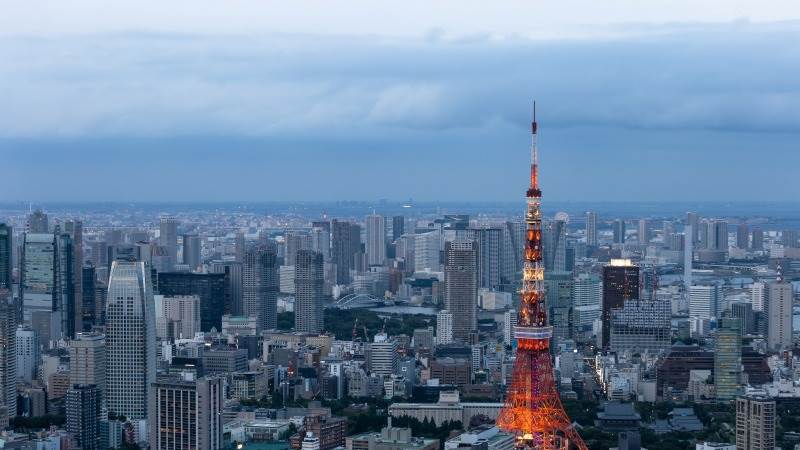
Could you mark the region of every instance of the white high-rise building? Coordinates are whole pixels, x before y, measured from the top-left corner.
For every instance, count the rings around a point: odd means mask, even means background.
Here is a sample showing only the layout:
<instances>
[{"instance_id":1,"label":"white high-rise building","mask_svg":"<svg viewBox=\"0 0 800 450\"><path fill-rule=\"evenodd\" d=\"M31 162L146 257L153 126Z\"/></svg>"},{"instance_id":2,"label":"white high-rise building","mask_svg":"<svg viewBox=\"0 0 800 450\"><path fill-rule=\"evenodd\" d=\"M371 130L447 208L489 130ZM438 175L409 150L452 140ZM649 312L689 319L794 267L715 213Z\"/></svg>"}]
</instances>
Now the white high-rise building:
<instances>
[{"instance_id":1,"label":"white high-rise building","mask_svg":"<svg viewBox=\"0 0 800 450\"><path fill-rule=\"evenodd\" d=\"M709 319L717 316L719 306L721 302L721 290L719 286L715 285L695 285L690 287L689 292L689 314L691 318L696 318Z\"/></svg>"},{"instance_id":2,"label":"white high-rise building","mask_svg":"<svg viewBox=\"0 0 800 450\"><path fill-rule=\"evenodd\" d=\"M637 230L638 240L640 245L647 245L650 243L651 235L650 224L647 219L640 219L638 223L638 232Z\"/></svg>"},{"instance_id":3,"label":"white high-rise building","mask_svg":"<svg viewBox=\"0 0 800 450\"><path fill-rule=\"evenodd\" d=\"M398 346L397 341L390 339L383 333L378 333L374 338L374 342L368 345L368 360L370 372L383 377L391 376L397 368L398 358L397 350Z\"/></svg>"},{"instance_id":4,"label":"white high-rise building","mask_svg":"<svg viewBox=\"0 0 800 450\"><path fill-rule=\"evenodd\" d=\"M428 269L432 271L437 272L441 270L440 258L441 240L441 234L437 231L433 231L425 233L416 234L414 238L414 256L415 260L414 264L415 270L420 271Z\"/></svg>"},{"instance_id":5,"label":"white high-rise building","mask_svg":"<svg viewBox=\"0 0 800 450\"><path fill-rule=\"evenodd\" d=\"M70 368L70 385L96 385L101 392L105 393L107 361L106 360L105 335L97 333L76 333L76 339L69 342Z\"/></svg>"},{"instance_id":6,"label":"white high-rise building","mask_svg":"<svg viewBox=\"0 0 800 450\"><path fill-rule=\"evenodd\" d=\"M437 317L436 344L439 345L451 343L453 340L453 316L448 310L443 310L437 313Z\"/></svg>"},{"instance_id":7,"label":"white high-rise building","mask_svg":"<svg viewBox=\"0 0 800 450\"><path fill-rule=\"evenodd\" d=\"M593 333L593 326L595 321L600 319L602 314L602 292L600 280L597 276L592 276L588 274L580 274L573 281L572 285L573 317L573 336L576 340L583 341L588 341L591 337Z\"/></svg>"},{"instance_id":8,"label":"white high-rise building","mask_svg":"<svg viewBox=\"0 0 800 450\"><path fill-rule=\"evenodd\" d=\"M159 238L159 245L160 245L166 248L169 261L165 263L167 270L171 270L178 262L177 256L178 252L178 246L177 241L179 221L176 218L165 216L160 217Z\"/></svg>"},{"instance_id":9,"label":"white high-rise building","mask_svg":"<svg viewBox=\"0 0 800 450\"><path fill-rule=\"evenodd\" d=\"M147 390L156 377L155 308L150 269L144 262L114 261L110 273L106 309L106 354L107 358L106 381L106 398L109 411L133 420L145 419L147 415Z\"/></svg>"},{"instance_id":10,"label":"white high-rise building","mask_svg":"<svg viewBox=\"0 0 800 450\"><path fill-rule=\"evenodd\" d=\"M166 339L189 339L194 337L195 333L201 331L200 306L200 299L198 295L176 296L165 296L159 295L155 296L156 312L157 338Z\"/></svg>"},{"instance_id":11,"label":"white high-rise building","mask_svg":"<svg viewBox=\"0 0 800 450\"><path fill-rule=\"evenodd\" d=\"M366 243L367 261L368 265L383 265L386 259L386 241L385 218L380 215L373 214L366 217Z\"/></svg>"},{"instance_id":12,"label":"white high-rise building","mask_svg":"<svg viewBox=\"0 0 800 450\"><path fill-rule=\"evenodd\" d=\"M36 332L31 328L20 325L17 329L15 337L16 343L16 360L17 374L19 379L29 383L37 377L37 373L39 358L39 340Z\"/></svg>"},{"instance_id":13,"label":"white high-rise building","mask_svg":"<svg viewBox=\"0 0 800 450\"><path fill-rule=\"evenodd\" d=\"M515 338L514 333L514 327L516 327L518 318L517 311L513 309L507 310L504 314L504 344L509 346L512 345Z\"/></svg>"},{"instance_id":14,"label":"white high-rise building","mask_svg":"<svg viewBox=\"0 0 800 450\"><path fill-rule=\"evenodd\" d=\"M751 286L751 299L752 307L753 311L763 311L765 303L766 295L766 284L763 282L754 282Z\"/></svg>"},{"instance_id":15,"label":"white high-rise building","mask_svg":"<svg viewBox=\"0 0 800 450\"><path fill-rule=\"evenodd\" d=\"M597 236L597 213L590 211L586 213L586 241L587 245L592 247L597 246L598 241Z\"/></svg>"}]
</instances>

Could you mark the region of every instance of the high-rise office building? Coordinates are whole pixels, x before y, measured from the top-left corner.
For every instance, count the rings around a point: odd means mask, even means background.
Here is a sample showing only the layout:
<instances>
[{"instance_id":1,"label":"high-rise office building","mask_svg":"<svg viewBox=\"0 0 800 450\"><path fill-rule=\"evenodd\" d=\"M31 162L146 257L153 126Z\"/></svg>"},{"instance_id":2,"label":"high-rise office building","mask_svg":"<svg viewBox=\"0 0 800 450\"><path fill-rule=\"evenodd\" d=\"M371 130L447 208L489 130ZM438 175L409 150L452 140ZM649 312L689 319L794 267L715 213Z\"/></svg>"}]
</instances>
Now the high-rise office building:
<instances>
[{"instance_id":1,"label":"high-rise office building","mask_svg":"<svg viewBox=\"0 0 800 450\"><path fill-rule=\"evenodd\" d=\"M188 266L190 270L196 270L202 263L202 240L198 235L192 234L184 234L182 240L183 264Z\"/></svg>"},{"instance_id":2,"label":"high-rise office building","mask_svg":"<svg viewBox=\"0 0 800 450\"><path fill-rule=\"evenodd\" d=\"M596 247L598 243L597 230L597 213L592 211L586 212L586 228L585 232L587 245L591 247Z\"/></svg>"},{"instance_id":3,"label":"high-rise office building","mask_svg":"<svg viewBox=\"0 0 800 450\"><path fill-rule=\"evenodd\" d=\"M65 426L66 430L74 439L80 449L85 450L102 450L100 425L102 408L102 392L96 385L73 384L66 393L65 400L66 422Z\"/></svg>"},{"instance_id":4,"label":"high-rise office building","mask_svg":"<svg viewBox=\"0 0 800 450\"><path fill-rule=\"evenodd\" d=\"M453 342L453 315L447 310L442 310L437 313L436 343L438 345L448 344Z\"/></svg>"},{"instance_id":5,"label":"high-rise office building","mask_svg":"<svg viewBox=\"0 0 800 450\"><path fill-rule=\"evenodd\" d=\"M223 443L222 412L224 405L223 383L221 378L200 378L195 380L191 375L165 376L152 383L149 393L149 414L148 439L151 450L192 450L196 449L217 450L224 448Z\"/></svg>"},{"instance_id":6,"label":"high-rise office building","mask_svg":"<svg viewBox=\"0 0 800 450\"><path fill-rule=\"evenodd\" d=\"M366 229L366 243L367 261L368 265L384 265L386 258L386 239L385 218L380 215L374 214L366 217L365 221Z\"/></svg>"},{"instance_id":7,"label":"high-rise office building","mask_svg":"<svg viewBox=\"0 0 800 450\"><path fill-rule=\"evenodd\" d=\"M106 310L106 350L107 366L106 397L109 412L124 416L133 420L144 419L147 414L147 392L149 385L155 381L156 369L155 309L150 268L143 262L123 261L119 260L113 262L110 274Z\"/></svg>"},{"instance_id":8,"label":"high-rise office building","mask_svg":"<svg viewBox=\"0 0 800 450\"><path fill-rule=\"evenodd\" d=\"M756 322L752 304L747 302L732 302L730 305L730 317L740 320L742 335L753 334L756 330Z\"/></svg>"},{"instance_id":9,"label":"high-rise office building","mask_svg":"<svg viewBox=\"0 0 800 450\"><path fill-rule=\"evenodd\" d=\"M105 393L107 364L106 353L106 342L104 334L96 333L77 333L75 339L69 342L70 370L70 385L95 385L101 392Z\"/></svg>"},{"instance_id":10,"label":"high-rise office building","mask_svg":"<svg viewBox=\"0 0 800 450\"><path fill-rule=\"evenodd\" d=\"M257 323L260 330L272 329L277 327L277 309L278 275L277 254L272 246L259 245L246 250L242 271L243 291L243 315L257 318Z\"/></svg>"},{"instance_id":11,"label":"high-rise office building","mask_svg":"<svg viewBox=\"0 0 800 450\"><path fill-rule=\"evenodd\" d=\"M195 334L201 330L200 298L196 295L190 295L168 296L159 295L155 296L156 310L156 323L157 337L164 340L187 339L194 338Z\"/></svg>"},{"instance_id":12,"label":"high-rise office building","mask_svg":"<svg viewBox=\"0 0 800 450\"><path fill-rule=\"evenodd\" d=\"M709 223L709 244L706 248L722 251L728 251L728 225L726 221L722 220L715 220L710 222Z\"/></svg>"},{"instance_id":13,"label":"high-rise office building","mask_svg":"<svg viewBox=\"0 0 800 450\"><path fill-rule=\"evenodd\" d=\"M691 227L690 233L687 233L687 241L689 240L689 236L691 236L691 242L694 248L697 248L699 243L699 230L700 218L698 214L691 212L687 212L687 216L685 225L688 227Z\"/></svg>"},{"instance_id":14,"label":"high-rise office building","mask_svg":"<svg viewBox=\"0 0 800 450\"><path fill-rule=\"evenodd\" d=\"M689 287L689 314L691 318L709 319L713 317L717 317L722 298L721 289L717 284L709 284L707 285L694 285Z\"/></svg>"},{"instance_id":15,"label":"high-rise office building","mask_svg":"<svg viewBox=\"0 0 800 450\"><path fill-rule=\"evenodd\" d=\"M477 323L476 319L477 311L477 258L478 254L476 241L458 239L445 244L445 306L453 318L453 339L459 341L467 341L471 332L476 331Z\"/></svg>"},{"instance_id":16,"label":"high-rise office building","mask_svg":"<svg viewBox=\"0 0 800 450\"><path fill-rule=\"evenodd\" d=\"M324 262L330 262L331 258L331 226L329 221L324 220L322 221L316 221L312 222L311 239L311 249L322 254Z\"/></svg>"},{"instance_id":17,"label":"high-rise office building","mask_svg":"<svg viewBox=\"0 0 800 450\"><path fill-rule=\"evenodd\" d=\"M36 331L27 326L19 325L16 330L15 336L16 358L16 365L18 378L26 383L30 383L37 378L40 353L40 345L38 336Z\"/></svg>"},{"instance_id":18,"label":"high-rise office building","mask_svg":"<svg viewBox=\"0 0 800 450\"><path fill-rule=\"evenodd\" d=\"M74 280L75 271L73 267L75 263L74 242L70 233L61 233L58 224L56 230L56 261L55 273L56 279L55 283L57 287L53 310L58 312L61 322L61 330L65 338L73 338L76 330L76 323L82 328L82 308L79 303L82 299L76 299L76 290Z\"/></svg>"},{"instance_id":19,"label":"high-rise office building","mask_svg":"<svg viewBox=\"0 0 800 450\"><path fill-rule=\"evenodd\" d=\"M474 231L478 241L479 255L479 262L478 266L479 274L479 287L494 290L499 290L504 283L503 269L504 259L504 233L502 228L485 228Z\"/></svg>"},{"instance_id":20,"label":"high-rise office building","mask_svg":"<svg viewBox=\"0 0 800 450\"><path fill-rule=\"evenodd\" d=\"M285 247L283 265L288 266L292 266L296 264L297 253L301 250L307 250L311 249L313 244L311 235L305 232L295 231L290 231L285 233L284 238L284 243Z\"/></svg>"},{"instance_id":21,"label":"high-rise office building","mask_svg":"<svg viewBox=\"0 0 800 450\"><path fill-rule=\"evenodd\" d=\"M336 278L338 283L343 284L350 283L352 279L349 271L355 267L355 255L361 250L361 233L360 226L352 223L339 221L334 219L332 222L332 262L336 264L337 270Z\"/></svg>"},{"instance_id":22,"label":"high-rise office building","mask_svg":"<svg viewBox=\"0 0 800 450\"><path fill-rule=\"evenodd\" d=\"M638 240L640 245L649 245L651 238L651 232L650 223L648 219L640 219L638 223L638 228L637 232Z\"/></svg>"},{"instance_id":23,"label":"high-rise office building","mask_svg":"<svg viewBox=\"0 0 800 450\"><path fill-rule=\"evenodd\" d=\"M98 284L95 266L90 264L83 267L81 273L82 282L81 285L82 295L81 308L81 320L80 327L76 327L76 332L84 332L91 331L94 326L101 324L101 321L103 305L99 304L98 305L96 291Z\"/></svg>"},{"instance_id":24,"label":"high-rise office building","mask_svg":"<svg viewBox=\"0 0 800 450\"><path fill-rule=\"evenodd\" d=\"M695 244L694 240L689 238L695 230L691 225L686 225L684 232L684 249L683 268L684 272L683 277L684 292L688 294L693 283L692 276L693 267L694 249Z\"/></svg>"},{"instance_id":25,"label":"high-rise office building","mask_svg":"<svg viewBox=\"0 0 800 450\"><path fill-rule=\"evenodd\" d=\"M668 349L671 345L671 307L669 299L655 297L647 299L626 299L622 308L612 310L609 350L617 352L632 351L646 351L654 352Z\"/></svg>"},{"instance_id":26,"label":"high-rise office building","mask_svg":"<svg viewBox=\"0 0 800 450\"><path fill-rule=\"evenodd\" d=\"M776 416L776 403L774 399L765 396L753 395L747 395L736 398L736 450L774 450L776 443L775 438Z\"/></svg>"},{"instance_id":27,"label":"high-rise office building","mask_svg":"<svg viewBox=\"0 0 800 450\"><path fill-rule=\"evenodd\" d=\"M504 320L503 336L504 338L503 343L507 346L512 346L514 342L515 338L514 331L514 327L516 327L518 322L517 311L513 309L504 312L503 318Z\"/></svg>"},{"instance_id":28,"label":"high-rise office building","mask_svg":"<svg viewBox=\"0 0 800 450\"><path fill-rule=\"evenodd\" d=\"M243 262L244 258L244 254L246 249L245 236L243 232L236 232L234 239L234 245L235 261L241 263Z\"/></svg>"},{"instance_id":29,"label":"high-rise office building","mask_svg":"<svg viewBox=\"0 0 800 450\"><path fill-rule=\"evenodd\" d=\"M0 406L5 406L9 417L15 416L17 411L17 383L18 379L16 345L17 321L18 310L16 311L11 292L7 289L0 288Z\"/></svg>"},{"instance_id":30,"label":"high-rise office building","mask_svg":"<svg viewBox=\"0 0 800 450\"><path fill-rule=\"evenodd\" d=\"M13 270L13 230L11 226L4 223L0 223L0 290L7 289L5 290L11 291L13 282L12 274Z\"/></svg>"},{"instance_id":31,"label":"high-rise office building","mask_svg":"<svg viewBox=\"0 0 800 450\"><path fill-rule=\"evenodd\" d=\"M547 271L544 276L545 296L545 305L550 323L553 328L553 337L559 339L572 339L573 323L573 303L572 299L573 279L571 272L551 272Z\"/></svg>"},{"instance_id":32,"label":"high-rise office building","mask_svg":"<svg viewBox=\"0 0 800 450\"><path fill-rule=\"evenodd\" d=\"M20 290L19 295L22 300L24 321L30 322L33 311L53 312L59 290L57 283L56 268L57 248L54 234L32 233L25 233L24 238L21 261L20 280Z\"/></svg>"},{"instance_id":33,"label":"high-rise office building","mask_svg":"<svg viewBox=\"0 0 800 450\"><path fill-rule=\"evenodd\" d=\"M749 229L747 223L743 221L737 226L736 239L736 244L737 248L745 250L749 248Z\"/></svg>"},{"instance_id":34,"label":"high-rise office building","mask_svg":"<svg viewBox=\"0 0 800 450\"><path fill-rule=\"evenodd\" d=\"M602 327L601 344L604 349L608 349L610 345L611 324L613 311L624 307L626 300L635 300L639 299L639 268L627 259L612 259L609 264L603 267Z\"/></svg>"},{"instance_id":35,"label":"high-rise office building","mask_svg":"<svg viewBox=\"0 0 800 450\"><path fill-rule=\"evenodd\" d=\"M441 245L441 234L437 231L431 231L414 235L414 266L417 271L422 271L427 269L435 272L441 270L441 259L440 255Z\"/></svg>"},{"instance_id":36,"label":"high-rise office building","mask_svg":"<svg viewBox=\"0 0 800 450\"><path fill-rule=\"evenodd\" d=\"M625 243L625 235L626 231L625 226L625 221L622 219L615 219L613 226L613 243L618 244Z\"/></svg>"},{"instance_id":37,"label":"high-rise office building","mask_svg":"<svg viewBox=\"0 0 800 450\"><path fill-rule=\"evenodd\" d=\"M27 225L27 233L40 233L45 234L50 232L49 227L49 223L47 214L38 209L32 213L28 216Z\"/></svg>"},{"instance_id":38,"label":"high-rise office building","mask_svg":"<svg viewBox=\"0 0 800 450\"><path fill-rule=\"evenodd\" d=\"M593 332L593 326L596 320L600 319L602 315L602 293L600 280L597 276L588 274L580 274L573 280L572 289L573 313L572 325L573 327L572 336L576 341L587 342L591 339Z\"/></svg>"},{"instance_id":39,"label":"high-rise office building","mask_svg":"<svg viewBox=\"0 0 800 450\"><path fill-rule=\"evenodd\" d=\"M751 246L753 250L764 250L764 234L763 230L759 227L754 227L752 231L752 239Z\"/></svg>"},{"instance_id":40,"label":"high-rise office building","mask_svg":"<svg viewBox=\"0 0 800 450\"><path fill-rule=\"evenodd\" d=\"M405 233L405 216L394 216L392 219L392 242L395 242L401 236Z\"/></svg>"},{"instance_id":41,"label":"high-rise office building","mask_svg":"<svg viewBox=\"0 0 800 450\"><path fill-rule=\"evenodd\" d=\"M322 332L323 326L323 254L310 250L302 250L298 252L295 268L295 303L294 307L295 317L295 331L316 334Z\"/></svg>"},{"instance_id":42,"label":"high-rise office building","mask_svg":"<svg viewBox=\"0 0 800 450\"><path fill-rule=\"evenodd\" d=\"M83 300L83 276L82 271L84 263L83 240L83 230L82 221L76 220L67 220L64 225L64 230L71 236L73 260L71 265L72 269L72 282L73 284L75 304L72 329L74 331L69 335L74 337L74 333L82 331L84 322L83 314L84 308L82 304Z\"/></svg>"},{"instance_id":43,"label":"high-rise office building","mask_svg":"<svg viewBox=\"0 0 800 450\"><path fill-rule=\"evenodd\" d=\"M742 335L741 320L727 317L721 319L715 336L714 357L714 382L716 399L720 401L727 401L735 399L740 392L743 380L742 379L741 345Z\"/></svg>"},{"instance_id":44,"label":"high-rise office building","mask_svg":"<svg viewBox=\"0 0 800 450\"><path fill-rule=\"evenodd\" d=\"M159 237L159 245L165 247L167 253L168 261L165 268L167 270L172 270L178 262L178 227L180 222L175 217L163 216L160 218Z\"/></svg>"},{"instance_id":45,"label":"high-rise office building","mask_svg":"<svg viewBox=\"0 0 800 450\"><path fill-rule=\"evenodd\" d=\"M767 337L768 349L778 351L790 348L792 344L792 316L793 294L792 284L784 280L780 273L777 281L767 284L766 303Z\"/></svg>"},{"instance_id":46,"label":"high-rise office building","mask_svg":"<svg viewBox=\"0 0 800 450\"><path fill-rule=\"evenodd\" d=\"M753 311L764 311L764 307L766 303L767 289L766 283L759 281L755 281L751 286L751 302L753 306Z\"/></svg>"},{"instance_id":47,"label":"high-rise office building","mask_svg":"<svg viewBox=\"0 0 800 450\"><path fill-rule=\"evenodd\" d=\"M555 220L551 221L545 221L542 233L543 258L545 270L549 272L562 272L566 271L566 223L562 220Z\"/></svg>"},{"instance_id":48,"label":"high-rise office building","mask_svg":"<svg viewBox=\"0 0 800 450\"><path fill-rule=\"evenodd\" d=\"M368 344L367 352L368 356L368 368L370 372L376 374L381 377L387 377L395 373L398 362L398 344L396 340L388 338L385 333L378 333L375 337L373 342Z\"/></svg>"},{"instance_id":49,"label":"high-rise office building","mask_svg":"<svg viewBox=\"0 0 800 450\"><path fill-rule=\"evenodd\" d=\"M158 273L157 284L157 290L159 294L166 296L197 296L199 301L201 324L201 331L209 331L213 328L221 330L221 319L225 312L226 303L231 303L227 296L231 292L226 285L227 280L224 273L198 273L176 272Z\"/></svg>"},{"instance_id":50,"label":"high-rise office building","mask_svg":"<svg viewBox=\"0 0 800 450\"><path fill-rule=\"evenodd\" d=\"M223 309L225 314L230 314L236 316L242 315L243 307L242 303L243 299L243 265L241 261L232 261L226 260L224 261L216 260L211 262L209 269L211 273L219 273L224 274L224 284L227 291L225 295L226 302Z\"/></svg>"}]
</instances>

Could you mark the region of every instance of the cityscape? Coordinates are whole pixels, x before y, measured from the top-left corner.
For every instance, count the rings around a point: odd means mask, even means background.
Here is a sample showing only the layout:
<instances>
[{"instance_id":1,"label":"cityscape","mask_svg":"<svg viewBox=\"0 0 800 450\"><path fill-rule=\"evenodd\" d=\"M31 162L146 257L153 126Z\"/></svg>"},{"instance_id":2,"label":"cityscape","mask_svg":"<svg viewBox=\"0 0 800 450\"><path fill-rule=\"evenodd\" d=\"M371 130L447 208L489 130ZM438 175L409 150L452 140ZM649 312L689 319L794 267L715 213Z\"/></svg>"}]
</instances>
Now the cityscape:
<instances>
[{"instance_id":1,"label":"cityscape","mask_svg":"<svg viewBox=\"0 0 800 450\"><path fill-rule=\"evenodd\" d=\"M158 5L114 11L103 21L94 20L95 0L80 0L65 20L66 6L38 4L52 19L52 34L40 31L27 7L9 7L14 20L0 19L0 51L12 64L0 63L0 80L31 79L52 97L20 110L18 100L39 100L25 85L0 96L0 160L0 448L19 450L149 449L154 450L800 450L800 198L796 179L796 82L754 72L746 81L721 69L736 58L699 63L705 53L721 55L751 39L759 49L773 33L798 37L800 13L794 6L763 10L706 0L708 12L674 11L671 3L632 7L626 15L582 3L590 19L563 18L564 7L544 7L532 30L512 13L533 17L537 7L517 3L511 12L468 3L464 18L413 1L403 9L342 3L340 12L314 3L306 16L283 4L242 2L228 10L204 0L193 13L165 5L164 16L187 14L185 24L159 20ZM696 43L697 54L666 54L658 98L613 58L639 46L664 49L677 42ZM582 82L565 74L564 61L601 53L625 85L604 113L575 104L576 91L595 101L613 77L589 63ZM506 58L530 53L545 62L532 88L498 69L528 73L529 65L510 65ZM752 119L731 116L723 96L761 84L765 76L771 91L742 93ZM798 65L797 52L751 55L777 74ZM238 89L270 76L280 94ZM363 117L361 90L384 89ZM363 22L363 11L410 20ZM258 76L252 54L276 56ZM469 78L439 69L460 60ZM299 96L298 80L313 86L314 99ZM344 87L347 77L369 80ZM85 78L98 87L70 85ZM675 95L675 109L660 97ZM715 91L713 102L696 91ZM213 90L202 83L219 78Z\"/></svg>"}]
</instances>

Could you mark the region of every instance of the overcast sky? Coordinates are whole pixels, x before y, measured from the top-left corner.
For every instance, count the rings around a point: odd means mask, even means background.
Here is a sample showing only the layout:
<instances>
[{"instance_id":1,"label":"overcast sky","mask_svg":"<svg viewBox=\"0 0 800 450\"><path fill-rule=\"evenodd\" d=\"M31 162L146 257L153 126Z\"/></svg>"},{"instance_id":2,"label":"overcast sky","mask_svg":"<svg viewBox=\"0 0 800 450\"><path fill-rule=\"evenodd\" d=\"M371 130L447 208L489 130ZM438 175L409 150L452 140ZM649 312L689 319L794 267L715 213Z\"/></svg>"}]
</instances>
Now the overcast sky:
<instances>
[{"instance_id":1,"label":"overcast sky","mask_svg":"<svg viewBox=\"0 0 800 450\"><path fill-rule=\"evenodd\" d=\"M531 98L537 98L545 197L561 200L800 200L800 3L793 1L507 1L502 9L486 1L390 2L141 1L113 3L80 0L0 2L0 201L113 200L335 200L340 199L513 200L523 194L527 168Z\"/></svg>"}]
</instances>

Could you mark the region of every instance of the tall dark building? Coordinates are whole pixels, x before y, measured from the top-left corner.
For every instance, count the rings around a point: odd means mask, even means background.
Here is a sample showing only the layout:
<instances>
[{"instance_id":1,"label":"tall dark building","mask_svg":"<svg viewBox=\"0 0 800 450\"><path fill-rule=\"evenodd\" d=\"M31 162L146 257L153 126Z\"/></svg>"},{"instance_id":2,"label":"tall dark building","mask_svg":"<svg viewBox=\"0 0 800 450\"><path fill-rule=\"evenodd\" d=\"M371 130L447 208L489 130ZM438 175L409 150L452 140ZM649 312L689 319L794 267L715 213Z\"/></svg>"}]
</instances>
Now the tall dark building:
<instances>
[{"instance_id":1,"label":"tall dark building","mask_svg":"<svg viewBox=\"0 0 800 450\"><path fill-rule=\"evenodd\" d=\"M334 220L332 222L332 261L337 265L337 279L340 284L345 284L351 282L350 272L355 266L354 256L361 251L361 227L356 224Z\"/></svg>"},{"instance_id":2,"label":"tall dark building","mask_svg":"<svg viewBox=\"0 0 800 450\"><path fill-rule=\"evenodd\" d=\"M71 234L66 232L60 232L57 224L56 229L56 244L57 251L55 273L57 290L56 291L56 301L54 305L54 310L59 312L61 319L61 329L64 336L71 339L75 337L77 318L81 317L80 300L76 298L75 280L74 275L75 253L74 241Z\"/></svg>"},{"instance_id":3,"label":"tall dark building","mask_svg":"<svg viewBox=\"0 0 800 450\"><path fill-rule=\"evenodd\" d=\"M97 286L96 275L96 271L93 265L83 266L81 275L82 281L81 323L79 331L91 331L93 326L101 324L99 319L101 311L96 298L96 290Z\"/></svg>"},{"instance_id":4,"label":"tall dark building","mask_svg":"<svg viewBox=\"0 0 800 450\"><path fill-rule=\"evenodd\" d=\"M202 248L201 238L195 234L185 234L182 241L183 259L183 263L189 266L189 270L195 270L202 262Z\"/></svg>"},{"instance_id":5,"label":"tall dark building","mask_svg":"<svg viewBox=\"0 0 800 450\"><path fill-rule=\"evenodd\" d=\"M84 450L101 450L100 420L101 416L102 394L100 389L95 385L74 385L66 392L66 431L72 435L80 448Z\"/></svg>"},{"instance_id":6,"label":"tall dark building","mask_svg":"<svg viewBox=\"0 0 800 450\"><path fill-rule=\"evenodd\" d=\"M83 299L83 281L82 270L84 261L83 248L83 244L82 221L76 220L67 220L64 225L65 232L69 233L71 237L73 258L72 267L72 276L75 304L73 319L73 327L74 332L79 332L82 330L83 320L82 313L83 307L81 306Z\"/></svg>"},{"instance_id":7,"label":"tall dark building","mask_svg":"<svg viewBox=\"0 0 800 450\"><path fill-rule=\"evenodd\" d=\"M278 271L277 252L274 245L259 245L248 249L245 253L242 269L242 281L243 285L242 296L242 315L257 318L257 325L261 330L277 328L277 296L279 283L278 278Z\"/></svg>"},{"instance_id":8,"label":"tall dark building","mask_svg":"<svg viewBox=\"0 0 800 450\"><path fill-rule=\"evenodd\" d=\"M445 243L445 307L452 315L452 327L453 339L467 343L470 334L476 330L477 324L478 254L477 242L470 240L457 240Z\"/></svg>"},{"instance_id":9,"label":"tall dark building","mask_svg":"<svg viewBox=\"0 0 800 450\"><path fill-rule=\"evenodd\" d=\"M603 267L603 287L602 310L602 337L601 344L603 349L608 350L610 343L611 321L613 316L612 312L624 307L625 300L634 300L639 298L639 268L632 264L631 260L621 259L612 259L610 263Z\"/></svg>"},{"instance_id":10,"label":"tall dark building","mask_svg":"<svg viewBox=\"0 0 800 450\"><path fill-rule=\"evenodd\" d=\"M622 219L616 219L613 224L613 243L620 244L625 242L625 221Z\"/></svg>"},{"instance_id":11,"label":"tall dark building","mask_svg":"<svg viewBox=\"0 0 800 450\"><path fill-rule=\"evenodd\" d=\"M764 243L764 234L763 230L759 227L754 227L752 231L752 239L751 246L753 250L763 250L764 248L763 241Z\"/></svg>"},{"instance_id":12,"label":"tall dark building","mask_svg":"<svg viewBox=\"0 0 800 450\"><path fill-rule=\"evenodd\" d=\"M243 287L242 268L242 262L238 261L212 261L210 267L211 273L221 273L225 275L226 281L226 288L230 291L225 295L226 303L224 308L225 314L242 315L242 291ZM244 255L241 256L243 261Z\"/></svg>"},{"instance_id":13,"label":"tall dark building","mask_svg":"<svg viewBox=\"0 0 800 450\"><path fill-rule=\"evenodd\" d=\"M405 233L405 216L394 216L392 219L392 242L396 241L399 237Z\"/></svg>"},{"instance_id":14,"label":"tall dark building","mask_svg":"<svg viewBox=\"0 0 800 450\"><path fill-rule=\"evenodd\" d=\"M6 289L10 291L12 288L12 272L13 262L12 258L13 254L13 230L11 226L4 223L0 223L0 289Z\"/></svg>"},{"instance_id":15,"label":"tall dark building","mask_svg":"<svg viewBox=\"0 0 800 450\"><path fill-rule=\"evenodd\" d=\"M320 333L323 328L323 258L321 253L308 250L300 250L297 254L295 269L295 302L294 306L295 318L295 332Z\"/></svg>"},{"instance_id":16,"label":"tall dark building","mask_svg":"<svg viewBox=\"0 0 800 450\"><path fill-rule=\"evenodd\" d=\"M742 249L748 249L749 245L749 231L748 226L746 222L742 222L737 226L736 243L737 248Z\"/></svg>"},{"instance_id":17,"label":"tall dark building","mask_svg":"<svg viewBox=\"0 0 800 450\"><path fill-rule=\"evenodd\" d=\"M227 289L225 283L225 275L217 273L207 273L203 274L176 272L158 273L157 287L158 293L165 296L196 295L200 298L201 331L208 331L213 327L221 331L221 319L225 309Z\"/></svg>"},{"instance_id":18,"label":"tall dark building","mask_svg":"<svg viewBox=\"0 0 800 450\"><path fill-rule=\"evenodd\" d=\"M38 209L32 213L28 216L27 227L27 233L49 233L49 223L47 214Z\"/></svg>"}]
</instances>

